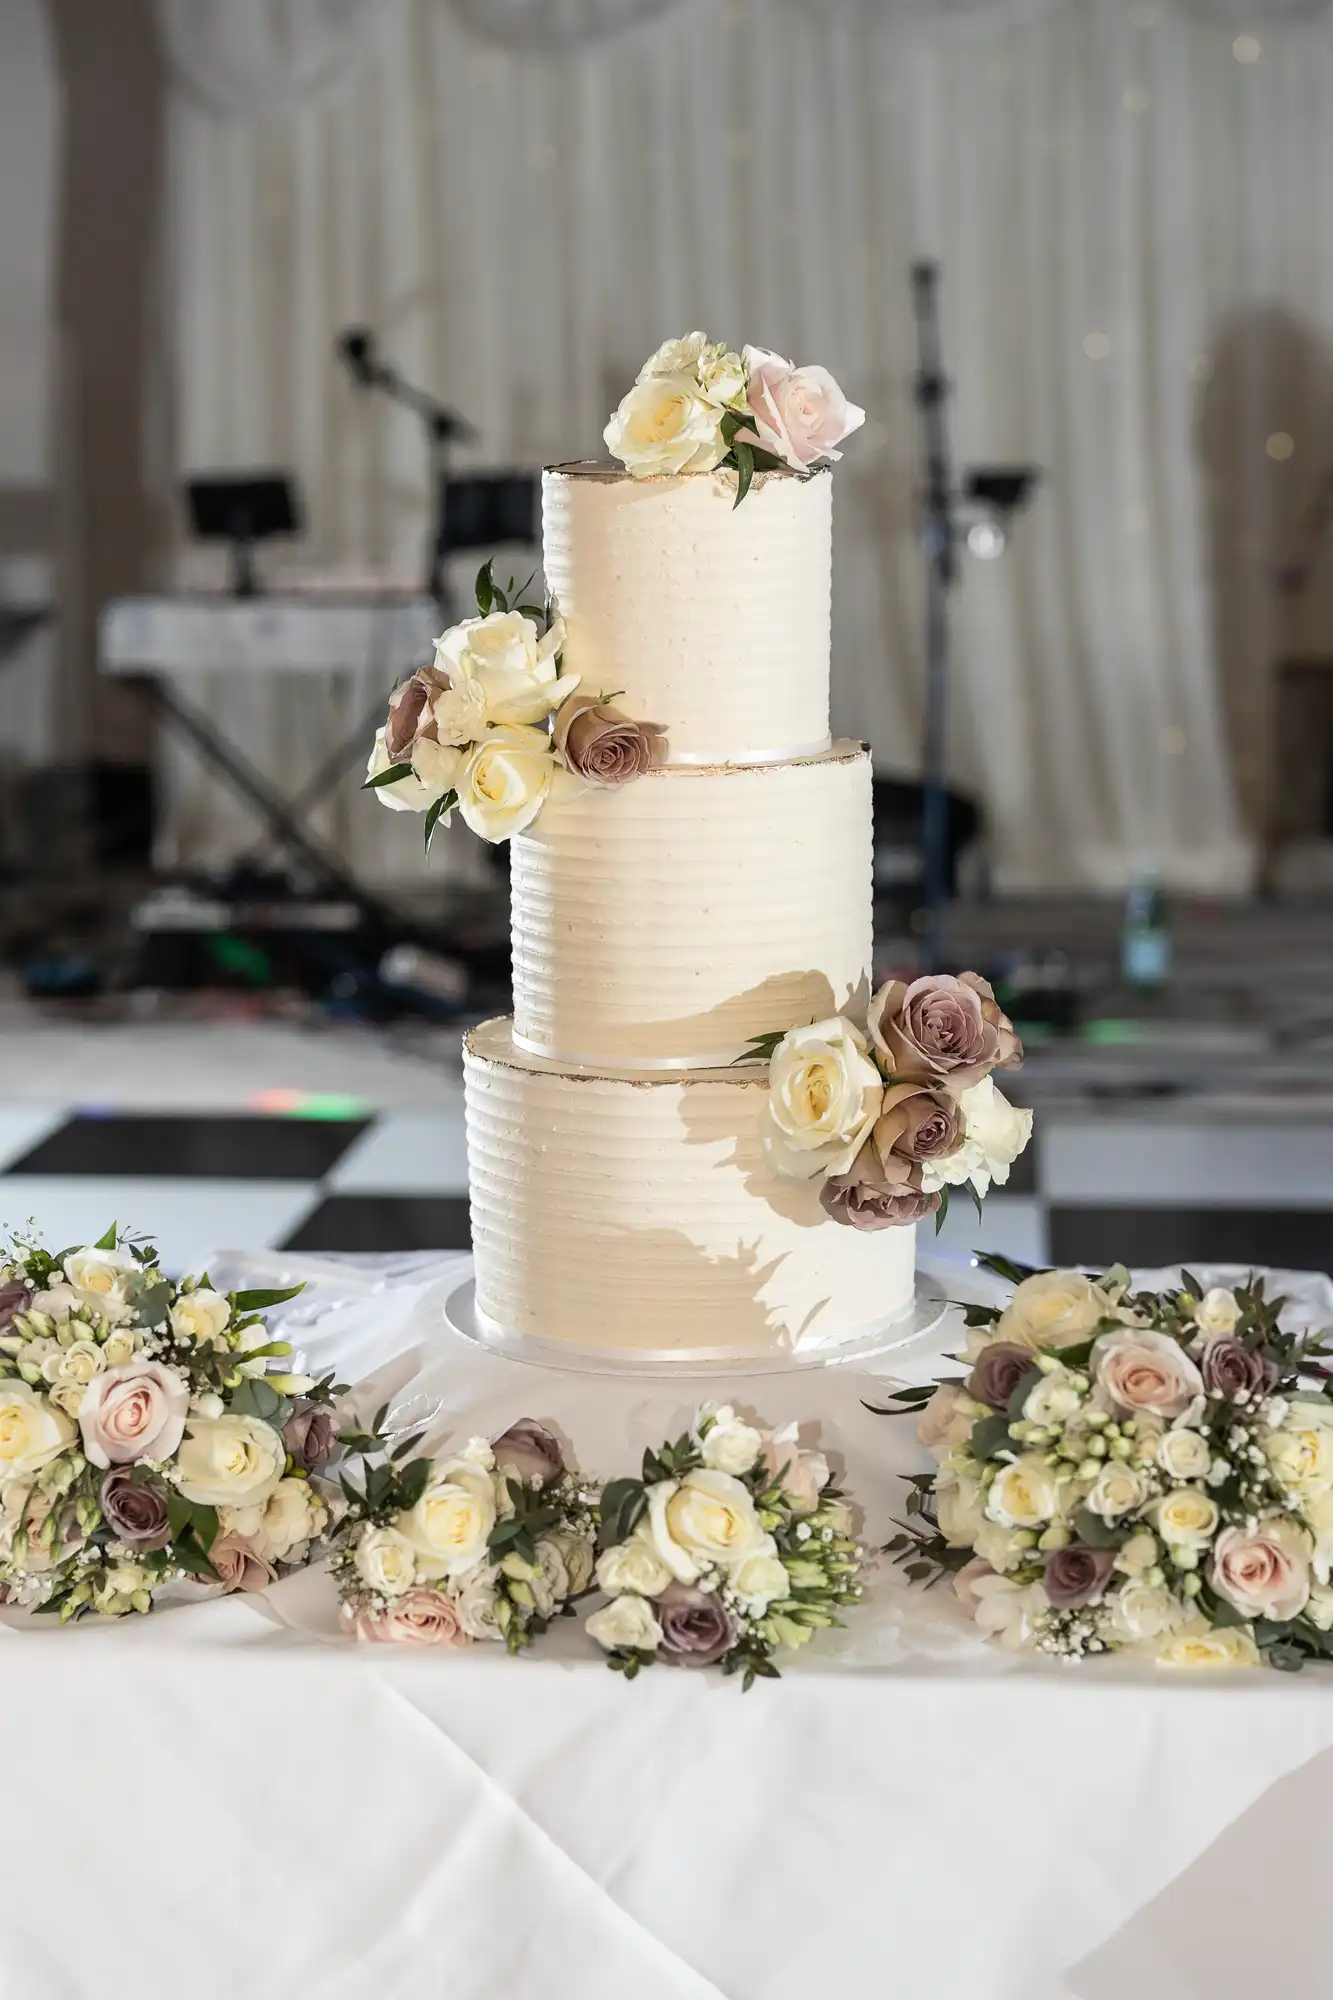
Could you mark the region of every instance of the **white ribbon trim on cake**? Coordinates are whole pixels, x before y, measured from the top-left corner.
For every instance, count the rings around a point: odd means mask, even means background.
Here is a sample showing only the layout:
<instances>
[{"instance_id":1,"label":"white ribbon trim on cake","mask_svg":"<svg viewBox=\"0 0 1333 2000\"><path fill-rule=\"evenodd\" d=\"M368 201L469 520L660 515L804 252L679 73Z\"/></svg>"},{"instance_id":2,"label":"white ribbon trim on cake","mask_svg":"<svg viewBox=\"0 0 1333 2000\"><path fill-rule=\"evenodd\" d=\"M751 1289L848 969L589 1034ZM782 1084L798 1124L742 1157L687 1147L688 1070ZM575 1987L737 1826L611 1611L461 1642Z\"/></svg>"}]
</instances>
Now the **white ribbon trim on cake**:
<instances>
[{"instance_id":1,"label":"white ribbon trim on cake","mask_svg":"<svg viewBox=\"0 0 1333 2000\"><path fill-rule=\"evenodd\" d=\"M738 1050L734 1045L725 1051L703 1052L680 1057L637 1058L591 1054L544 1046L525 1036L515 1028L510 1031L513 1045L522 1052L551 1062L568 1064L578 1068L622 1072L669 1072L742 1067L742 1060L767 1068L767 1063L761 1058L746 1058L744 1049Z\"/></svg>"},{"instance_id":2,"label":"white ribbon trim on cake","mask_svg":"<svg viewBox=\"0 0 1333 2000\"><path fill-rule=\"evenodd\" d=\"M740 768L796 761L821 755L832 749L833 739L829 735L814 743L770 749L747 750L742 757L733 752L671 752L668 733L668 755L656 769L680 767L721 765Z\"/></svg>"}]
</instances>

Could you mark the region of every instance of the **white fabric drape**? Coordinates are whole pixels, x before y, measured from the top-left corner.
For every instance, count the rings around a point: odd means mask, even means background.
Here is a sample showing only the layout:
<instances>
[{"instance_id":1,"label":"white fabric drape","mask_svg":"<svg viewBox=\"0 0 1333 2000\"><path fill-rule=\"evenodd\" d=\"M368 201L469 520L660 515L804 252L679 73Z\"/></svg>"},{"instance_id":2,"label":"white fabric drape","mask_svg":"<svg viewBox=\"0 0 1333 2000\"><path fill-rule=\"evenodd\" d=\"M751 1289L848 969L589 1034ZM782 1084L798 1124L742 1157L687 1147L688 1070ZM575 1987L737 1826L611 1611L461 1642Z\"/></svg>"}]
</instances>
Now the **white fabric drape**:
<instances>
[{"instance_id":1,"label":"white fabric drape","mask_svg":"<svg viewBox=\"0 0 1333 2000\"><path fill-rule=\"evenodd\" d=\"M682 0L658 19L559 59L485 44L441 0L397 0L342 86L276 120L221 120L181 93L173 106L171 169L181 462L291 462L310 497L315 559L416 573L426 501L425 460L411 419L353 392L330 355L340 325L373 324L398 363L467 412L484 434L477 462L531 464L595 451L609 409L663 333L697 324L827 363L872 414L838 472L834 725L870 737L883 771L915 769L920 731L920 560L911 538L917 454L908 262L924 252L942 261L955 442L964 462L1039 462L1046 483L1004 562L967 565L958 616L952 769L985 800L1007 886L1117 885L1149 858L1180 884L1227 889L1247 873L1225 750L1228 714L1248 798L1261 792L1275 623L1270 578L1298 496L1318 473L1328 421L1333 292L1325 253L1333 180L1333 42L1322 29L1265 29L1261 61L1236 60L1232 26L1202 25L1176 7L1084 0L981 38L886 27L810 0ZM364 861L418 870L415 833L366 800L355 819ZM1276 433L1296 440L1288 461L1264 453Z\"/></svg>"}]
</instances>

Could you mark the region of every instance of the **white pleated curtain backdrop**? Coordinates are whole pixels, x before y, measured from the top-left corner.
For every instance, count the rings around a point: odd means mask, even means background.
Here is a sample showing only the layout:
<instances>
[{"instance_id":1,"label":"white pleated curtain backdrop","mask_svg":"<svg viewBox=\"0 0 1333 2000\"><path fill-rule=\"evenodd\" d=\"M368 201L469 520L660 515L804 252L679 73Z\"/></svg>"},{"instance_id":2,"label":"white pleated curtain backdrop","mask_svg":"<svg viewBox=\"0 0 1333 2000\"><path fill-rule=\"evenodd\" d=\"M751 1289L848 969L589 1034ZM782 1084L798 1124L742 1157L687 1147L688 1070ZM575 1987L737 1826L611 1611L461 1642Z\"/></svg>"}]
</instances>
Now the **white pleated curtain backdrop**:
<instances>
[{"instance_id":1,"label":"white pleated curtain backdrop","mask_svg":"<svg viewBox=\"0 0 1333 2000\"><path fill-rule=\"evenodd\" d=\"M1246 803L1261 803L1274 623L1271 571L1296 493L1333 451L1322 343L1333 335L1333 275L1326 254L1333 199L1333 30L1262 22L1309 11L1286 3L989 0L952 6L956 34L884 19L922 9L852 0L570 0L551 10L514 0L379 0L376 19L346 0L336 49L302 44L321 84L253 117L220 114L221 92L181 60L170 135L180 464L292 463L307 489L315 561L415 574L426 515L425 459L412 419L353 392L331 357L339 327L368 323L403 369L459 406L484 434L475 463L532 464L593 452L610 408L663 334L697 325L828 364L871 415L837 473L835 728L870 738L883 772L915 770L920 736L920 559L912 541L917 449L908 264L923 253L940 259L959 462L1039 462L1045 484L1002 563L967 562L956 623L952 774L986 803L1000 882L1015 889L1118 884L1149 858L1186 886L1237 888L1249 867L1226 747L1230 730ZM255 754L317 760L330 729L311 698L246 694L245 734ZM416 824L350 797L333 823L356 862L380 873L420 871ZM219 11L199 0L164 0L174 50ZM526 47L523 18L567 25L564 53ZM193 787L198 850L217 842L215 796ZM1296 439L1286 464L1264 450L1279 431ZM1261 51L1232 49L1240 20Z\"/></svg>"}]
</instances>

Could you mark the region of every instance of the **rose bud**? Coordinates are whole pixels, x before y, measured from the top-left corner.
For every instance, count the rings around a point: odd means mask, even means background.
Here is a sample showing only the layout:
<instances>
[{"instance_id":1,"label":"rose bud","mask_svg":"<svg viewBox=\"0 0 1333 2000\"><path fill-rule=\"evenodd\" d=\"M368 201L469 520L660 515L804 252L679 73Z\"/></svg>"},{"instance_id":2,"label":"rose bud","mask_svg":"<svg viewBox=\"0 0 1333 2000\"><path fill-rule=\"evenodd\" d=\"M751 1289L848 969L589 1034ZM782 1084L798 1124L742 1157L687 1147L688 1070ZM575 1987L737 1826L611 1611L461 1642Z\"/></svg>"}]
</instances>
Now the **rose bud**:
<instances>
[{"instance_id":1,"label":"rose bud","mask_svg":"<svg viewBox=\"0 0 1333 2000\"><path fill-rule=\"evenodd\" d=\"M333 1451L336 1429L334 1416L331 1408L303 1400L293 1411L283 1429L283 1442L295 1468L306 1473L318 1471L327 1461Z\"/></svg>"}]
</instances>

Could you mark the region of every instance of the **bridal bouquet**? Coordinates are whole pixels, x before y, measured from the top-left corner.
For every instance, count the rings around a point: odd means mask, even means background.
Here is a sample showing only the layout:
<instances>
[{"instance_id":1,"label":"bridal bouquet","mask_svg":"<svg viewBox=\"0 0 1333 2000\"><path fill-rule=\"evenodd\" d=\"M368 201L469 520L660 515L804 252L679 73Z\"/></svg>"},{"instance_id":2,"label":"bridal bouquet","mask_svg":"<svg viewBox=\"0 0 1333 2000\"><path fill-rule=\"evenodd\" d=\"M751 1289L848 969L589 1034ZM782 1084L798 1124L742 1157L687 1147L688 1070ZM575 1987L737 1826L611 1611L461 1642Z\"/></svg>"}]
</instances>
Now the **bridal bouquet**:
<instances>
[{"instance_id":1,"label":"bridal bouquet","mask_svg":"<svg viewBox=\"0 0 1333 2000\"><path fill-rule=\"evenodd\" d=\"M261 1312L295 1291L217 1293L205 1279L173 1284L161 1274L154 1249L112 1228L96 1244L56 1254L18 1242L0 1268L0 1591L4 1601L72 1618L150 1611L161 1585L191 1577L229 1589L258 1588L303 1561L328 1524L328 1507L309 1479L333 1450L332 1384L272 1369L290 1347L267 1337Z\"/></svg>"},{"instance_id":2,"label":"bridal bouquet","mask_svg":"<svg viewBox=\"0 0 1333 2000\"><path fill-rule=\"evenodd\" d=\"M1002 1185L1032 1135L1032 1113L1012 1106L996 1086L992 1071L1015 1069L1022 1061L1022 1044L986 980L971 972L886 982L871 1000L864 1031L843 1015L755 1040L743 1060L768 1059L770 1086L762 1116L765 1153L778 1174L821 1183L820 1204L833 1221L865 1232L911 1225L935 1213L937 1232L946 1216L951 1189L966 1188L978 1208L993 1184Z\"/></svg>"},{"instance_id":3,"label":"bridal bouquet","mask_svg":"<svg viewBox=\"0 0 1333 2000\"><path fill-rule=\"evenodd\" d=\"M914 1582L952 1573L955 1590L982 1631L1008 1648L1072 1657L1126 1650L1169 1666L1266 1664L1290 1670L1333 1655L1333 1411L1324 1337L1282 1327L1283 1300L1266 1298L1263 1282L1206 1290L1186 1271L1177 1290L1135 1292L1123 1267L1095 1277L1058 1269L1027 1276L998 1258L982 1261L1020 1281L1006 1309L968 1308L970 1373L933 1387L899 1392L896 1407L919 1412L918 1437L939 1460L937 1473L914 1478L905 1529L888 1547Z\"/></svg>"},{"instance_id":4,"label":"bridal bouquet","mask_svg":"<svg viewBox=\"0 0 1333 2000\"><path fill-rule=\"evenodd\" d=\"M748 344L739 353L699 331L664 342L647 362L605 428L607 448L636 478L698 472L724 467L737 470L737 507L747 495L756 471L782 468L805 473L840 458L839 445L865 422L864 411L849 403L831 374L819 365L796 366L775 353Z\"/></svg>"},{"instance_id":5,"label":"bridal bouquet","mask_svg":"<svg viewBox=\"0 0 1333 2000\"><path fill-rule=\"evenodd\" d=\"M641 1478L613 1480L603 1491L596 1581L610 1601L586 1620L586 1632L607 1652L609 1665L629 1678L654 1661L695 1668L719 1665L724 1673L742 1672L747 1691L757 1677L778 1678L773 1654L805 1645L818 1629L841 1624L839 1611L860 1602L866 1553L854 1538L851 1506L833 1483L823 1454L800 1446L795 1424L765 1435L730 1408L704 1405L687 1435L644 1455Z\"/></svg>"},{"instance_id":6,"label":"bridal bouquet","mask_svg":"<svg viewBox=\"0 0 1333 2000\"><path fill-rule=\"evenodd\" d=\"M532 1419L520 1419L492 1442L476 1437L454 1455L438 1458L410 1456L418 1440L410 1436L390 1445L381 1430L388 1408L380 1410L369 1432L344 1432L343 1444L366 1461L360 1488L342 1475L347 1509L333 1563L344 1627L359 1640L456 1647L475 1641L502 1641L513 1655L524 1648L589 1587L593 1569L597 1495L566 1462L557 1438Z\"/></svg>"},{"instance_id":7,"label":"bridal bouquet","mask_svg":"<svg viewBox=\"0 0 1333 2000\"><path fill-rule=\"evenodd\" d=\"M564 623L544 606L518 601L523 590L500 587L488 562L476 577L478 615L450 628L435 642L435 660L393 690L386 724L376 735L364 782L389 809L423 813L426 853L438 825L448 826L454 806L477 835L496 844L525 829L551 798L586 787L612 790L644 774L664 753L663 733L622 713L608 696L591 693L563 669Z\"/></svg>"}]
</instances>

